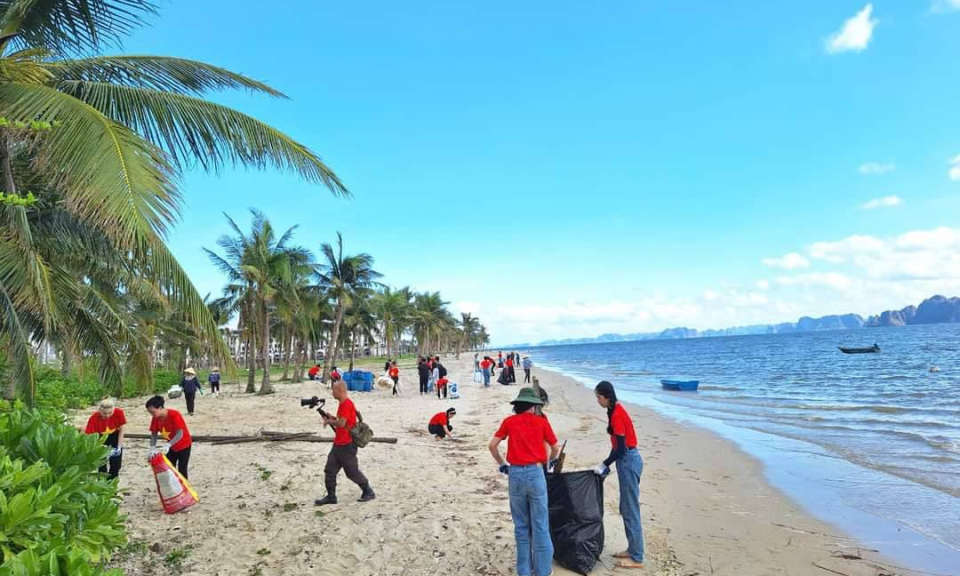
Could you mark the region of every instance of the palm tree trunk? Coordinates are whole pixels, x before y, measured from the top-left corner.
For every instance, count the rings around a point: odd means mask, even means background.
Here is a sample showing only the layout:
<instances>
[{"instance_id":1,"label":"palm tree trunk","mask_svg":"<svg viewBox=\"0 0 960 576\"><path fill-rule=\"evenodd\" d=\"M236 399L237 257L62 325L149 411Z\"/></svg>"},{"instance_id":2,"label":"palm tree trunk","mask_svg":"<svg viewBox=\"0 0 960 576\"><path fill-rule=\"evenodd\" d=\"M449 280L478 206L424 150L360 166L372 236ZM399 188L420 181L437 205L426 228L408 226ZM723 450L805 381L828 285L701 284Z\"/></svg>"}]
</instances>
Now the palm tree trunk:
<instances>
[{"instance_id":1,"label":"palm tree trunk","mask_svg":"<svg viewBox=\"0 0 960 576\"><path fill-rule=\"evenodd\" d=\"M270 316L266 301L264 300L262 305L263 307L263 331L262 348L264 367L264 373L258 395L272 394L273 390L270 380L270 366L271 362L270 347L271 340L270 335Z\"/></svg>"},{"instance_id":2,"label":"palm tree trunk","mask_svg":"<svg viewBox=\"0 0 960 576\"><path fill-rule=\"evenodd\" d=\"M245 393L255 393L256 391L255 385L256 365L255 339L254 336L253 327L248 327L248 333L246 350L248 365L248 379Z\"/></svg>"},{"instance_id":3,"label":"palm tree trunk","mask_svg":"<svg viewBox=\"0 0 960 576\"><path fill-rule=\"evenodd\" d=\"M16 194L17 192L12 166L6 131L4 130L0 132L0 170L2 170L3 184L4 188L3 192L10 194Z\"/></svg>"},{"instance_id":4,"label":"palm tree trunk","mask_svg":"<svg viewBox=\"0 0 960 576\"><path fill-rule=\"evenodd\" d=\"M329 340L324 360L324 367L321 382L326 383L327 379L337 355L339 334L341 326L343 313L343 307L339 298L337 303L334 323L331 336Z\"/></svg>"},{"instance_id":5,"label":"palm tree trunk","mask_svg":"<svg viewBox=\"0 0 960 576\"><path fill-rule=\"evenodd\" d=\"M283 331L285 338L284 337L285 351L285 356L284 371L282 377L282 381L288 381L289 371L291 362L291 358L293 342L293 331L286 326ZM289 337L285 337L288 335L289 333Z\"/></svg>"},{"instance_id":6,"label":"palm tree trunk","mask_svg":"<svg viewBox=\"0 0 960 576\"><path fill-rule=\"evenodd\" d=\"M356 347L356 329L354 328L351 332L351 341L350 339L351 347L351 355L349 367L349 371L353 371L354 367Z\"/></svg>"},{"instance_id":7,"label":"palm tree trunk","mask_svg":"<svg viewBox=\"0 0 960 576\"><path fill-rule=\"evenodd\" d=\"M69 345L65 345L61 352L61 375L64 379L69 378L72 366L72 354Z\"/></svg>"}]
</instances>

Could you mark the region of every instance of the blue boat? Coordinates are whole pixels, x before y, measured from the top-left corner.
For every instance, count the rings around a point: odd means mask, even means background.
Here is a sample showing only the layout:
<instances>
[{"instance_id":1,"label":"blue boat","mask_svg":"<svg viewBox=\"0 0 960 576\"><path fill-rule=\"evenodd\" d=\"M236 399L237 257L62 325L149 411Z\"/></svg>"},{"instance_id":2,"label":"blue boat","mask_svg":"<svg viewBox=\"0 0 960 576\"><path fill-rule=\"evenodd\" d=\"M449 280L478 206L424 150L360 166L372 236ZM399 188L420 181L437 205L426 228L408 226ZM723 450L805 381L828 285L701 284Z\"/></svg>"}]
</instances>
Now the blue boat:
<instances>
[{"instance_id":1,"label":"blue boat","mask_svg":"<svg viewBox=\"0 0 960 576\"><path fill-rule=\"evenodd\" d=\"M697 380L685 381L664 379L659 382L661 382L663 389L677 391L697 391L699 383Z\"/></svg>"}]
</instances>

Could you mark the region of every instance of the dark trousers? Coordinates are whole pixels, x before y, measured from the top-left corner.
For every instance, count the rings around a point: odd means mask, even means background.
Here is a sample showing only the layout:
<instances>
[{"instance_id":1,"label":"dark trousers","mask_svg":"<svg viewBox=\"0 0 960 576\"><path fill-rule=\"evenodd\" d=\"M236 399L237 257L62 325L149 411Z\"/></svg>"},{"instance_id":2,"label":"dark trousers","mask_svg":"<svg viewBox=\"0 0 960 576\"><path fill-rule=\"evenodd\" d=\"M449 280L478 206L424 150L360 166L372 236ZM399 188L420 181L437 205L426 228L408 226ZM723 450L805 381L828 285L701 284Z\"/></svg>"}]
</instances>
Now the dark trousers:
<instances>
[{"instance_id":1,"label":"dark trousers","mask_svg":"<svg viewBox=\"0 0 960 576\"><path fill-rule=\"evenodd\" d=\"M438 399L440 399L441 397L441 391L442 393L442 398L446 399L447 397L447 385L437 385L436 387Z\"/></svg>"},{"instance_id":2,"label":"dark trousers","mask_svg":"<svg viewBox=\"0 0 960 576\"><path fill-rule=\"evenodd\" d=\"M216 393L219 392L220 388L220 382L218 381L216 382L210 382L210 389L212 393Z\"/></svg>"},{"instance_id":3,"label":"dark trousers","mask_svg":"<svg viewBox=\"0 0 960 576\"><path fill-rule=\"evenodd\" d=\"M188 468L191 450L191 446L177 452L172 449L168 451L166 456L169 461L180 473L186 480L188 477Z\"/></svg>"},{"instance_id":4,"label":"dark trousers","mask_svg":"<svg viewBox=\"0 0 960 576\"><path fill-rule=\"evenodd\" d=\"M437 424L428 424L428 430L430 434L440 437L441 439L446 437L447 434L444 426Z\"/></svg>"},{"instance_id":5,"label":"dark trousers","mask_svg":"<svg viewBox=\"0 0 960 576\"><path fill-rule=\"evenodd\" d=\"M107 473L110 479L117 478L122 465L122 453L117 456L110 457L108 461L108 465L105 465L99 468L99 472L103 473Z\"/></svg>"},{"instance_id":6,"label":"dark trousers","mask_svg":"<svg viewBox=\"0 0 960 576\"><path fill-rule=\"evenodd\" d=\"M394 395L398 395L398 393L399 377L391 377L394 383L393 390L392 394Z\"/></svg>"},{"instance_id":7,"label":"dark trousers","mask_svg":"<svg viewBox=\"0 0 960 576\"><path fill-rule=\"evenodd\" d=\"M420 394L424 394L429 392L428 388L428 384L429 380L428 376L420 376Z\"/></svg>"},{"instance_id":8,"label":"dark trousers","mask_svg":"<svg viewBox=\"0 0 960 576\"><path fill-rule=\"evenodd\" d=\"M515 370L513 366L510 366L506 368L506 369L508 373L508 381L512 383L516 382L515 374Z\"/></svg>"},{"instance_id":9,"label":"dark trousers","mask_svg":"<svg viewBox=\"0 0 960 576\"><path fill-rule=\"evenodd\" d=\"M186 403L188 414L193 414L195 406L196 392L192 393L186 393L185 391L184 395Z\"/></svg>"},{"instance_id":10,"label":"dark trousers","mask_svg":"<svg viewBox=\"0 0 960 576\"><path fill-rule=\"evenodd\" d=\"M524 368L525 377L524 380L525 383L530 383L531 381L531 369L529 368Z\"/></svg>"},{"instance_id":11,"label":"dark trousers","mask_svg":"<svg viewBox=\"0 0 960 576\"><path fill-rule=\"evenodd\" d=\"M325 485L328 496L336 496L337 475L342 468L348 479L355 483L365 492L370 489L369 482L359 468L356 445L351 444L346 445L334 445L329 452L324 470L325 478Z\"/></svg>"}]
</instances>

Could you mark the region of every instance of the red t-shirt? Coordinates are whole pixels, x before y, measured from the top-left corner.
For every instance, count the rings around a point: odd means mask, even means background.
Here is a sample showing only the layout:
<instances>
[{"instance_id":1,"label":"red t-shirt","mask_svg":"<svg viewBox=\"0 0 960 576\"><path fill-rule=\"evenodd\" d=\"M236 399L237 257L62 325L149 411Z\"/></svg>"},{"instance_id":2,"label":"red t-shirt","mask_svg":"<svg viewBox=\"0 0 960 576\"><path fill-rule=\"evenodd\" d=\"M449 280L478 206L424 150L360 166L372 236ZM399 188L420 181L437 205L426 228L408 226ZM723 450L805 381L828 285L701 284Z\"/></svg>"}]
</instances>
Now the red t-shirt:
<instances>
[{"instance_id":1,"label":"red t-shirt","mask_svg":"<svg viewBox=\"0 0 960 576\"><path fill-rule=\"evenodd\" d=\"M126 424L125 413L119 408L115 408L112 415L108 418L103 418L99 411L93 413L88 420L85 431L86 434L101 434L107 436L105 444L112 447L117 447L119 443L119 428Z\"/></svg>"},{"instance_id":2,"label":"red t-shirt","mask_svg":"<svg viewBox=\"0 0 960 576\"><path fill-rule=\"evenodd\" d=\"M441 377L437 382L437 386L444 387L448 384L449 380L445 377Z\"/></svg>"},{"instance_id":3,"label":"red t-shirt","mask_svg":"<svg viewBox=\"0 0 960 576\"><path fill-rule=\"evenodd\" d=\"M623 407L621 403L617 402L610 419L610 423L613 433L611 436L611 442L614 449L617 445L616 436L625 436L625 445L627 449L636 448L638 444L636 435L632 421L629 415Z\"/></svg>"},{"instance_id":4,"label":"red t-shirt","mask_svg":"<svg viewBox=\"0 0 960 576\"><path fill-rule=\"evenodd\" d=\"M433 416L429 422L429 425L436 425L447 426L449 421L448 420L446 412L442 412Z\"/></svg>"},{"instance_id":5,"label":"red t-shirt","mask_svg":"<svg viewBox=\"0 0 960 576\"><path fill-rule=\"evenodd\" d=\"M510 416L504 419L494 437L508 440L508 445L506 458L510 465L521 466L544 463L548 460L545 444L553 445L557 444L557 439L547 419L528 412L521 414Z\"/></svg>"},{"instance_id":6,"label":"red t-shirt","mask_svg":"<svg viewBox=\"0 0 960 576\"><path fill-rule=\"evenodd\" d=\"M399 369L396 367L392 367L389 369L389 373L390 377L398 377L399 375Z\"/></svg>"},{"instance_id":7,"label":"red t-shirt","mask_svg":"<svg viewBox=\"0 0 960 576\"><path fill-rule=\"evenodd\" d=\"M509 358L506 361L506 366L508 367L512 367L513 365L513 360Z\"/></svg>"},{"instance_id":8,"label":"red t-shirt","mask_svg":"<svg viewBox=\"0 0 960 576\"><path fill-rule=\"evenodd\" d=\"M330 375L332 381L338 381L342 378L341 377L338 371L334 370L335 371L332 371Z\"/></svg>"},{"instance_id":9,"label":"red t-shirt","mask_svg":"<svg viewBox=\"0 0 960 576\"><path fill-rule=\"evenodd\" d=\"M183 430L182 439L170 448L175 451L180 451L190 447L192 444L192 438L181 413L173 409L167 409L168 414L166 418L153 417L149 428L151 433L157 432L164 440L168 440L175 436L178 431Z\"/></svg>"},{"instance_id":10,"label":"red t-shirt","mask_svg":"<svg viewBox=\"0 0 960 576\"><path fill-rule=\"evenodd\" d=\"M309 369L308 374L312 376L315 376L319 373L320 369L316 366Z\"/></svg>"},{"instance_id":11,"label":"red t-shirt","mask_svg":"<svg viewBox=\"0 0 960 576\"><path fill-rule=\"evenodd\" d=\"M349 431L357 424L357 411L351 399L347 398L340 402L338 408L336 415L338 419L345 419L345 427L335 427L335 433L334 444L339 446L352 444L352 438Z\"/></svg>"},{"instance_id":12,"label":"red t-shirt","mask_svg":"<svg viewBox=\"0 0 960 576\"><path fill-rule=\"evenodd\" d=\"M484 359L481 363L481 368L483 369L487 369L491 368L492 364L493 364L491 360Z\"/></svg>"}]
</instances>

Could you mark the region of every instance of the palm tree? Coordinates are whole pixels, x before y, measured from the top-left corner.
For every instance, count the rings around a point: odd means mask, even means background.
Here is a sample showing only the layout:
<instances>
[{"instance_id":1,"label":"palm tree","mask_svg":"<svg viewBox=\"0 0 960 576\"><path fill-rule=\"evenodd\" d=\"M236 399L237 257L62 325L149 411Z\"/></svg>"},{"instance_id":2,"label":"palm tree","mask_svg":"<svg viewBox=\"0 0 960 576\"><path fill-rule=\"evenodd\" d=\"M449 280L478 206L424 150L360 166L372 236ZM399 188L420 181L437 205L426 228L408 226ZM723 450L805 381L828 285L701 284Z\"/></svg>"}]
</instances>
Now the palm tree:
<instances>
[{"instance_id":1,"label":"palm tree","mask_svg":"<svg viewBox=\"0 0 960 576\"><path fill-rule=\"evenodd\" d=\"M378 332L378 321L375 312L375 306L371 291L367 288L359 288L356 293L351 295L349 308L344 315L344 325L349 331L349 342L351 353L349 371L353 371L358 336L362 336L366 344L375 339Z\"/></svg>"},{"instance_id":2,"label":"palm tree","mask_svg":"<svg viewBox=\"0 0 960 576\"><path fill-rule=\"evenodd\" d=\"M365 253L348 256L343 256L343 245L341 232L337 232L337 247L336 252L331 244L325 242L321 247L323 261L319 266L317 275L321 285L326 291L328 296L334 303L334 314L332 331L324 359L324 368L321 380L325 382L331 368L337 357L341 325L343 321L344 310L350 305L352 295L356 294L359 289L377 286L376 280L382 276L372 268L373 257Z\"/></svg>"},{"instance_id":3,"label":"palm tree","mask_svg":"<svg viewBox=\"0 0 960 576\"><path fill-rule=\"evenodd\" d=\"M298 275L310 266L310 255L305 249L288 245L297 226L292 227L277 238L271 224L261 212L251 209L253 220L250 234L244 234L228 215L227 220L238 237L222 236L217 243L227 251L228 258L224 258L209 250L205 250L211 259L227 276L230 283L225 290L225 295L236 294L236 286L243 285L242 298L253 304L246 319L257 323L264 371L259 394L268 394L273 392L270 376L271 309L275 297L287 286L293 283ZM254 355L252 348L248 353Z\"/></svg>"},{"instance_id":4,"label":"palm tree","mask_svg":"<svg viewBox=\"0 0 960 576\"><path fill-rule=\"evenodd\" d=\"M460 323L461 329L461 338L457 344L457 358L459 358L461 348L472 348L475 337L480 327L480 320L469 313L461 313L461 319Z\"/></svg>"},{"instance_id":5,"label":"palm tree","mask_svg":"<svg viewBox=\"0 0 960 576\"><path fill-rule=\"evenodd\" d=\"M11 382L21 394L32 395L33 375L30 363L30 342L40 337L60 344L66 353L95 353L101 364L101 376L116 382L124 368L118 361L124 350L139 349L128 322L99 291L77 280L85 277L58 258L45 258L43 239L33 228L33 218L50 209L64 215L74 229L85 228L116 256L127 278L132 270L145 273L149 284L213 345L226 362L231 362L210 312L162 238L179 211L181 197L178 182L183 167L195 164L214 172L231 165L284 168L325 186L336 195L348 194L341 182L313 152L275 129L233 109L202 99L202 95L214 90L241 89L280 98L285 95L260 82L203 62L156 56L102 56L103 48L115 45L156 10L149 0L0 0L0 174L4 192L15 201L4 203L0 215L0 337L12 362ZM19 190L33 192L20 201Z\"/></svg>"},{"instance_id":6,"label":"palm tree","mask_svg":"<svg viewBox=\"0 0 960 576\"><path fill-rule=\"evenodd\" d=\"M400 347L399 342L406 327L412 310L410 288L405 288L397 290L386 286L374 296L374 305L381 324L380 331L383 335L386 347L385 356L391 356L393 349L391 344L395 338L398 346L396 356L400 356Z\"/></svg>"},{"instance_id":7,"label":"palm tree","mask_svg":"<svg viewBox=\"0 0 960 576\"><path fill-rule=\"evenodd\" d=\"M448 302L442 300L439 292L428 293L426 292L415 295L414 306L415 310L414 314L413 327L418 343L419 352L423 354L431 352L430 347L435 345L434 351L439 351L440 345L440 334L450 314L444 309Z\"/></svg>"}]
</instances>

